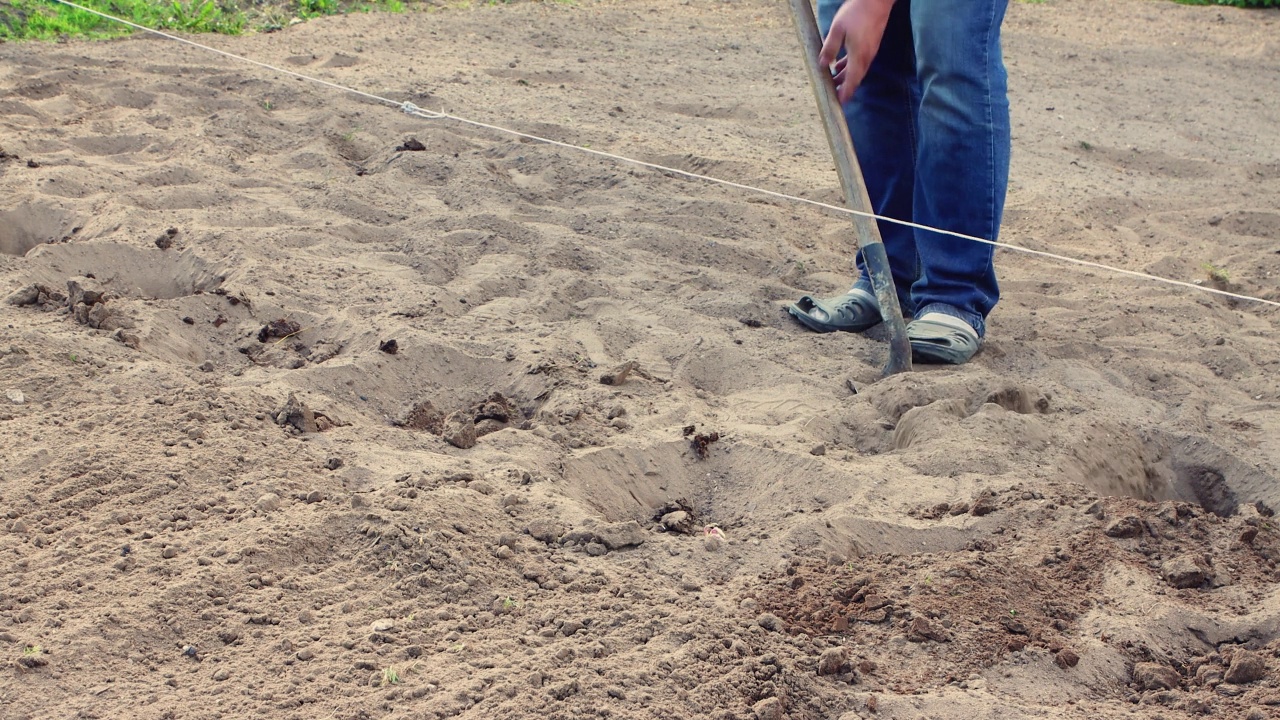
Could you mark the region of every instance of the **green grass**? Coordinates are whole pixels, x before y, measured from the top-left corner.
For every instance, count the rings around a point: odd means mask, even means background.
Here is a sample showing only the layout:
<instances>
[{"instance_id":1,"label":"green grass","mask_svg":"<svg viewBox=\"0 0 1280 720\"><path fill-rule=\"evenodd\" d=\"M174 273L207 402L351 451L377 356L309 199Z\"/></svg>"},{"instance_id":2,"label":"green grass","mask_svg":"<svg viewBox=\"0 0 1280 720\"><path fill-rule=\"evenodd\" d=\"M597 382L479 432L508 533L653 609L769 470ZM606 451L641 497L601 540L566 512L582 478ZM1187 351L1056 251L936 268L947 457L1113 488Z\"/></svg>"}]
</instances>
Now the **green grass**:
<instances>
[{"instance_id":1,"label":"green grass","mask_svg":"<svg viewBox=\"0 0 1280 720\"><path fill-rule=\"evenodd\" d=\"M80 4L151 28L189 32L211 32L237 34L245 28L245 16L238 9L219 4L216 0L198 0L159 2L155 0L76 0ZM0 5L0 38L49 40L66 36L111 37L131 33L130 29L90 13L46 0L12 0Z\"/></svg>"},{"instance_id":2,"label":"green grass","mask_svg":"<svg viewBox=\"0 0 1280 720\"><path fill-rule=\"evenodd\" d=\"M149 28L190 33L218 33L234 35L246 31L274 31L286 26L295 19L306 20L326 15L378 11L402 12L407 8L402 0L74 0L79 4ZM0 0L0 40L49 40L67 37L107 38L130 34L132 29L93 14L49 0Z\"/></svg>"}]
</instances>

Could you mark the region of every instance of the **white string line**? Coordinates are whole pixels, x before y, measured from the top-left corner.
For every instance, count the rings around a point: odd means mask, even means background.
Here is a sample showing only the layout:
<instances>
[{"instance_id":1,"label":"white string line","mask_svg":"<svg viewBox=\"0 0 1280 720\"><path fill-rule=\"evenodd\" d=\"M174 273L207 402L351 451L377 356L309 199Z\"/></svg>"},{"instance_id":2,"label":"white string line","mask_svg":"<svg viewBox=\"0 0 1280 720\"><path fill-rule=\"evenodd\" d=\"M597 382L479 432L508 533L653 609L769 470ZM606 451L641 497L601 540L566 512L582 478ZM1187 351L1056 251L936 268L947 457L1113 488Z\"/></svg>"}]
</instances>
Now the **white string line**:
<instances>
[{"instance_id":1,"label":"white string line","mask_svg":"<svg viewBox=\"0 0 1280 720\"><path fill-rule=\"evenodd\" d=\"M854 210L806 198L726 180L551 139L442 112L424 110L409 102L401 102L241 56L158 30L137 24L67 0L52 1L149 33L233 59L402 109L406 114L427 119L446 119L480 128L680 176L817 207L844 214L869 218L1049 259L1241 300L1280 307L1279 302L1095 262L956 232L872 213Z\"/></svg>"}]
</instances>

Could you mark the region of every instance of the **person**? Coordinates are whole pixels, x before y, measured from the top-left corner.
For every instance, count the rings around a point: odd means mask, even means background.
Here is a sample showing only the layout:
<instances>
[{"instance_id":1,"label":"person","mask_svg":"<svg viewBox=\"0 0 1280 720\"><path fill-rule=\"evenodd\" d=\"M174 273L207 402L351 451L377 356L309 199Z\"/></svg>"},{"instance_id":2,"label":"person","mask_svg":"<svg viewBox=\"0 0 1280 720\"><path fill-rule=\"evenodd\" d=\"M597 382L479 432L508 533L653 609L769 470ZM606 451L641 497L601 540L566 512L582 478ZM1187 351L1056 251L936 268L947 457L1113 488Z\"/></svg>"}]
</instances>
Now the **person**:
<instances>
[{"instance_id":1,"label":"person","mask_svg":"<svg viewBox=\"0 0 1280 720\"><path fill-rule=\"evenodd\" d=\"M999 35L1009 0L818 0L819 29L825 39L820 57L824 67L835 67L835 82L874 211L880 215L996 241L1006 198L1011 140L1006 72ZM991 245L879 220L879 225L907 327L915 361L962 364L978 352L986 332L986 319L1000 298ZM845 295L823 299L806 296L790 307L791 314L809 328L821 332L866 330L882 320L866 267L858 254L859 278Z\"/></svg>"}]
</instances>

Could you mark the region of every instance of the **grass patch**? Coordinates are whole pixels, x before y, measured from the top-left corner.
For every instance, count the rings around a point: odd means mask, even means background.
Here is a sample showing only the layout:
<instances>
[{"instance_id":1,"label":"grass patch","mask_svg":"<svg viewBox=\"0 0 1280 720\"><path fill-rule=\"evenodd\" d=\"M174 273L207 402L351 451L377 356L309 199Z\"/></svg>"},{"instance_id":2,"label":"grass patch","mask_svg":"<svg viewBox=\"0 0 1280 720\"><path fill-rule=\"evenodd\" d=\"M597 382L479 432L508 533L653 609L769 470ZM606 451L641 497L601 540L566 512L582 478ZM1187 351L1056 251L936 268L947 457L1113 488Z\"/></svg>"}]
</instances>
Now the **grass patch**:
<instances>
[{"instance_id":1,"label":"grass patch","mask_svg":"<svg viewBox=\"0 0 1280 720\"><path fill-rule=\"evenodd\" d=\"M220 4L215 0L161 1L155 0L76 0L80 4L150 28L188 32L214 32L237 35L245 28L245 15L236 7ZM111 37L129 34L131 29L88 12L45 0L12 0L0 6L0 38L46 40L67 37Z\"/></svg>"},{"instance_id":2,"label":"grass patch","mask_svg":"<svg viewBox=\"0 0 1280 720\"><path fill-rule=\"evenodd\" d=\"M217 33L233 35L248 31L271 32L293 23L327 15L375 11L402 12L407 8L403 0L74 0L79 4L149 28L190 33ZM0 0L0 40L50 40L74 37L107 38L131 34L132 29L90 13L49 0Z\"/></svg>"}]
</instances>

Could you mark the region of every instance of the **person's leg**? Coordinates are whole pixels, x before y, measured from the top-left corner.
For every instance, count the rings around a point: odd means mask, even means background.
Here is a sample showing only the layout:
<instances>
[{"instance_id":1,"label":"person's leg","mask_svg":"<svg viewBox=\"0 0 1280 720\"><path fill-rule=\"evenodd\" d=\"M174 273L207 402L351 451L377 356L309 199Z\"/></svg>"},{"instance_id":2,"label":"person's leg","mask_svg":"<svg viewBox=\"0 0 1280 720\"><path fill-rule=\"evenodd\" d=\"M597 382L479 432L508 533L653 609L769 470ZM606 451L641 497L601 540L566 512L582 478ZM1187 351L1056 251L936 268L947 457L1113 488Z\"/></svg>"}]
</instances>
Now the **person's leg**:
<instances>
[{"instance_id":1,"label":"person's leg","mask_svg":"<svg viewBox=\"0 0 1280 720\"><path fill-rule=\"evenodd\" d=\"M1009 0L911 0L911 19L920 92L913 219L918 223L991 240L997 239L1007 188L1010 151L1010 130L1007 76L1001 52L1000 29ZM917 317L935 312L965 320L981 336L985 334L985 319L999 299L992 246L928 231L914 232L921 273L911 290Z\"/></svg>"},{"instance_id":2,"label":"person's leg","mask_svg":"<svg viewBox=\"0 0 1280 720\"><path fill-rule=\"evenodd\" d=\"M844 109L851 136L874 212L878 214L905 220L912 220L919 97L911 22L911 4L920 0L898 0L891 12L879 50L862 83ZM912 229L880 220L879 226L903 312L909 316L913 309L910 290L919 273ZM842 0L818 0L818 19L820 32L825 37ZM860 253L858 254L859 277L854 287L874 296Z\"/></svg>"}]
</instances>

